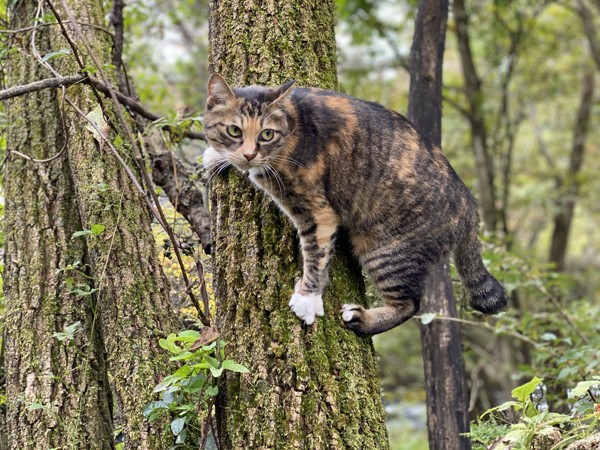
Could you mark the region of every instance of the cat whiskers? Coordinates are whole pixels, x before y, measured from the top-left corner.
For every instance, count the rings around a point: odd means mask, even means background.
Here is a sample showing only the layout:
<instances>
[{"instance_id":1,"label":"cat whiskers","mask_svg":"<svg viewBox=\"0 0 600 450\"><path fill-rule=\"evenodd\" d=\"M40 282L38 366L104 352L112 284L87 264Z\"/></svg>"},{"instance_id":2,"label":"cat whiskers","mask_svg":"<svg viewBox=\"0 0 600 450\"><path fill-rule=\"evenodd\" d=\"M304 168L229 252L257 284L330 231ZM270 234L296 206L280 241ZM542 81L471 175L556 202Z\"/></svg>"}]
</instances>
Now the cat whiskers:
<instances>
[{"instance_id":1,"label":"cat whiskers","mask_svg":"<svg viewBox=\"0 0 600 450\"><path fill-rule=\"evenodd\" d=\"M271 184L271 190L274 191L273 187L272 178L275 178L280 195L280 198L284 198L285 187L283 181L280 176L274 168L266 161L261 167L261 169L265 169L265 173L273 177L269 176L269 180Z\"/></svg>"},{"instance_id":2,"label":"cat whiskers","mask_svg":"<svg viewBox=\"0 0 600 450\"><path fill-rule=\"evenodd\" d=\"M230 164L226 159L220 159L211 164L206 168L208 169L210 173L209 177L206 182L206 186L207 184L208 186L215 176L223 172Z\"/></svg>"}]
</instances>

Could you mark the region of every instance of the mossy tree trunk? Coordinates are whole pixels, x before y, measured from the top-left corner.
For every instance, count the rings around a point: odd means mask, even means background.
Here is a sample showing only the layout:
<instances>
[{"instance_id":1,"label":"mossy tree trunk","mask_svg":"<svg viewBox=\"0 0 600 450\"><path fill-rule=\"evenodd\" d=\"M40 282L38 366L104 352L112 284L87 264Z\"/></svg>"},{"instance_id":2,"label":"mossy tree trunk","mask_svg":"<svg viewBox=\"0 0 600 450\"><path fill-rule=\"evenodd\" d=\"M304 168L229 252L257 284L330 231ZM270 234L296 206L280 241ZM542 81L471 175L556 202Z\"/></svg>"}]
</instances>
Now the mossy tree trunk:
<instances>
[{"instance_id":1,"label":"mossy tree trunk","mask_svg":"<svg viewBox=\"0 0 600 450\"><path fill-rule=\"evenodd\" d=\"M388 445L374 352L370 339L357 337L339 324L339 309L344 302L364 302L362 277L355 264L351 264L347 244L341 244L332 268L331 282L325 293L325 315L311 327L305 327L289 309L288 304L295 281L302 273L296 234L290 224L262 193L255 190L245 178L232 170L214 182L211 192L215 255L214 266L217 302L217 321L227 345L227 355L249 367L250 374L228 376L222 388L218 415L221 443L225 449L387 449ZM334 2L312 0L304 2L285 0L245 2L212 0L211 4L210 29L210 69L225 76L232 85L261 84L275 85L294 78L300 86L337 87L334 27Z\"/></svg>"},{"instance_id":2,"label":"mossy tree trunk","mask_svg":"<svg viewBox=\"0 0 600 450\"><path fill-rule=\"evenodd\" d=\"M5 344L8 443L12 449L86 448L113 449L110 389L108 383L101 331L94 320L95 296L82 297L70 292L66 285L66 279L72 279L74 284L88 282L74 270L65 270L68 266L86 262L86 248L83 239L71 239L72 234L82 229L66 153L49 163L35 163L10 152L7 157L3 187L6 204L4 225L6 235L4 285L6 300ZM46 90L4 102L8 118L7 150L20 152L37 159L46 159L58 154L68 142L62 127L58 91ZM48 77L48 73L30 53L30 35L22 35L21 51L12 53L8 73L8 85L17 85ZM11 28L24 28L32 23L37 3L24 1L12 15ZM38 32L36 43L43 55L53 48L55 29L46 28ZM81 323L70 339L59 340L53 335L78 322Z\"/></svg>"},{"instance_id":3,"label":"mossy tree trunk","mask_svg":"<svg viewBox=\"0 0 600 450\"><path fill-rule=\"evenodd\" d=\"M142 416L144 406L152 400L152 388L170 369L166 355L158 347L158 339L176 328L176 323L168 302L168 287L157 258L147 207L107 145L99 143L87 129L85 120L67 105L64 114L66 131L61 128L58 92L46 91L6 103L12 118L8 147L39 158L57 153L64 144L67 151L52 163L34 163L10 154L7 165L7 231L8 243L6 276L7 292L7 378L10 448L113 448L110 389L119 412L127 449L163 449L168 447L159 424L149 425ZM11 66L11 84L26 83L52 75L40 67L30 52L30 43L23 40ZM105 14L101 2L69 0L68 4L80 23L102 26ZM92 26L84 26L82 31L102 64L110 64L112 43L108 34ZM55 25L38 31L36 44L42 53L70 47ZM68 88L68 96L85 114L95 109L99 103L88 86L82 84ZM73 271L56 271L81 261L88 278L76 279L94 291L91 295L69 294L70 284L65 283L67 277L76 277ZM20 28L33 23L34 3L21 1L14 12L14 26ZM71 54L50 61L61 74L68 75L79 71ZM59 341L52 335L75 321L82 322L73 342ZM93 64L72 27L66 24L71 40L78 43L79 55L86 66ZM100 228L102 233L71 239L72 232ZM123 157L131 166L135 166L128 144L119 147ZM104 98L105 113L118 125L110 101ZM55 2L60 16L66 21L66 12ZM30 411L38 403L49 406Z\"/></svg>"}]
</instances>

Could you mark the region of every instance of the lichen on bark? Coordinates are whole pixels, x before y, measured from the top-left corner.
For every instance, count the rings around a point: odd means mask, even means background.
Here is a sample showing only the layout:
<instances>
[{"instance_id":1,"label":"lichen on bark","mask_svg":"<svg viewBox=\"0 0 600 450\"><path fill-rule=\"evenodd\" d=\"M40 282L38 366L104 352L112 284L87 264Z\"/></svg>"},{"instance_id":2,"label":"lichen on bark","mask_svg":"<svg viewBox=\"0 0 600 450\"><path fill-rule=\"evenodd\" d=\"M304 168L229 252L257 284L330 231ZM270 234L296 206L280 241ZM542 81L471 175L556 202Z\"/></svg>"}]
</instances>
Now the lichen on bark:
<instances>
[{"instance_id":1,"label":"lichen on bark","mask_svg":"<svg viewBox=\"0 0 600 450\"><path fill-rule=\"evenodd\" d=\"M143 199L106 145L95 140L84 119L67 106L64 112L66 131L62 129L57 91L44 91L11 102L7 108L12 116L9 147L38 158L53 156L66 144L66 151L55 161L45 164L34 163L10 154L7 165L7 235L10 245L7 254L7 341L8 393L9 444L14 448L113 448L112 400L120 412L126 449L166 449L173 439L163 435L163 423L149 424L143 417L143 407L153 399L153 386L171 370L167 355L158 347L158 340L177 328L168 300L168 287L157 257L148 211ZM25 42L10 68L14 83L23 83L49 76L30 53L30 42ZM88 277L81 280L97 291L83 297L66 293L64 268L77 261L84 265ZM80 23L102 25L105 13L102 2L68 0L68 4ZM85 26L82 30L101 64L110 64L112 42L101 28ZM40 28L37 45L43 53L69 47L58 26ZM97 98L86 84L69 87L68 96L87 114L98 106ZM52 335L78 319L82 324L69 351L59 345ZM69 74L79 71L73 53L50 61L60 73ZM15 17L21 17L21 27L28 26L37 5L22 1L16 5ZM68 33L77 45L84 64L93 64L72 26L67 24ZM105 226L103 233L71 239L73 232L91 228L95 224ZM104 98L104 112L119 131L112 103ZM137 171L127 142L119 148L124 160ZM60 4L55 6L62 18L67 17ZM69 426L71 416L75 416L77 427Z\"/></svg>"},{"instance_id":2,"label":"lichen on bark","mask_svg":"<svg viewBox=\"0 0 600 450\"><path fill-rule=\"evenodd\" d=\"M228 356L248 366L250 374L227 376L219 404L219 428L224 448L387 449L388 445L376 369L375 355L370 339L357 337L339 324L340 305L347 302L364 302L362 278L343 244L333 264L330 284L324 296L325 316L310 327L303 326L287 305L301 267L296 234L290 224L262 193L256 191L244 177L232 171L214 181L211 194L215 254L214 263L218 324L227 343ZM211 5L210 32L210 67L236 86L248 84L278 84L293 78L302 86L337 87L335 67L334 5L332 1L309 1L300 3L287 0L245 2L212 0Z\"/></svg>"}]
</instances>

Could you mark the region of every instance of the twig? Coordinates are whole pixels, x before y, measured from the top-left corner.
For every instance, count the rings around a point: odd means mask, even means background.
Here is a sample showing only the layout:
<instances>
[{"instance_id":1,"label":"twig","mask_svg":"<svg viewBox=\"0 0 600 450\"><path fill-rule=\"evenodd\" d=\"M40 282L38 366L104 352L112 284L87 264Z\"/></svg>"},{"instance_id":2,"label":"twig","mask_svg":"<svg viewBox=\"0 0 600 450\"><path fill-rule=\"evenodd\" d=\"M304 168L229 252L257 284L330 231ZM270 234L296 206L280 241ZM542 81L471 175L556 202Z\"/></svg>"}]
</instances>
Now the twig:
<instances>
[{"instance_id":1,"label":"twig","mask_svg":"<svg viewBox=\"0 0 600 450\"><path fill-rule=\"evenodd\" d=\"M539 343L519 333L513 331L498 329L492 326L485 322L476 322L463 319L445 316L437 316L437 314L433 320L440 320L460 323L478 327L481 328L486 329L492 332L502 334L508 335L527 343L535 347L539 346ZM416 315L412 317L415 319L421 319L421 315Z\"/></svg>"}]
</instances>

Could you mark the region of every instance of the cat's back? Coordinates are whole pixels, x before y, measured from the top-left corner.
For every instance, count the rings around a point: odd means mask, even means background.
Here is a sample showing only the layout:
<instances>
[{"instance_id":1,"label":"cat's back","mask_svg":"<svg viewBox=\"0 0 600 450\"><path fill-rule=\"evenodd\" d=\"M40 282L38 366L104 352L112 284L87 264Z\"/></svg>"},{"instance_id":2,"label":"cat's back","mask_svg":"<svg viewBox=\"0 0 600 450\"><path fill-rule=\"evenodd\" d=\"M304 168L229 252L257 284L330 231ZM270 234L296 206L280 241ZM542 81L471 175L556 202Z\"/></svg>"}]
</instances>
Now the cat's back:
<instances>
[{"instance_id":1,"label":"cat's back","mask_svg":"<svg viewBox=\"0 0 600 450\"><path fill-rule=\"evenodd\" d=\"M377 103L364 100L336 91L309 87L311 88L294 88L291 98L301 124L313 127L312 131L322 132L325 138L337 132L353 133L368 132L385 132L400 128L408 130L412 128L411 124L404 116Z\"/></svg>"}]
</instances>

